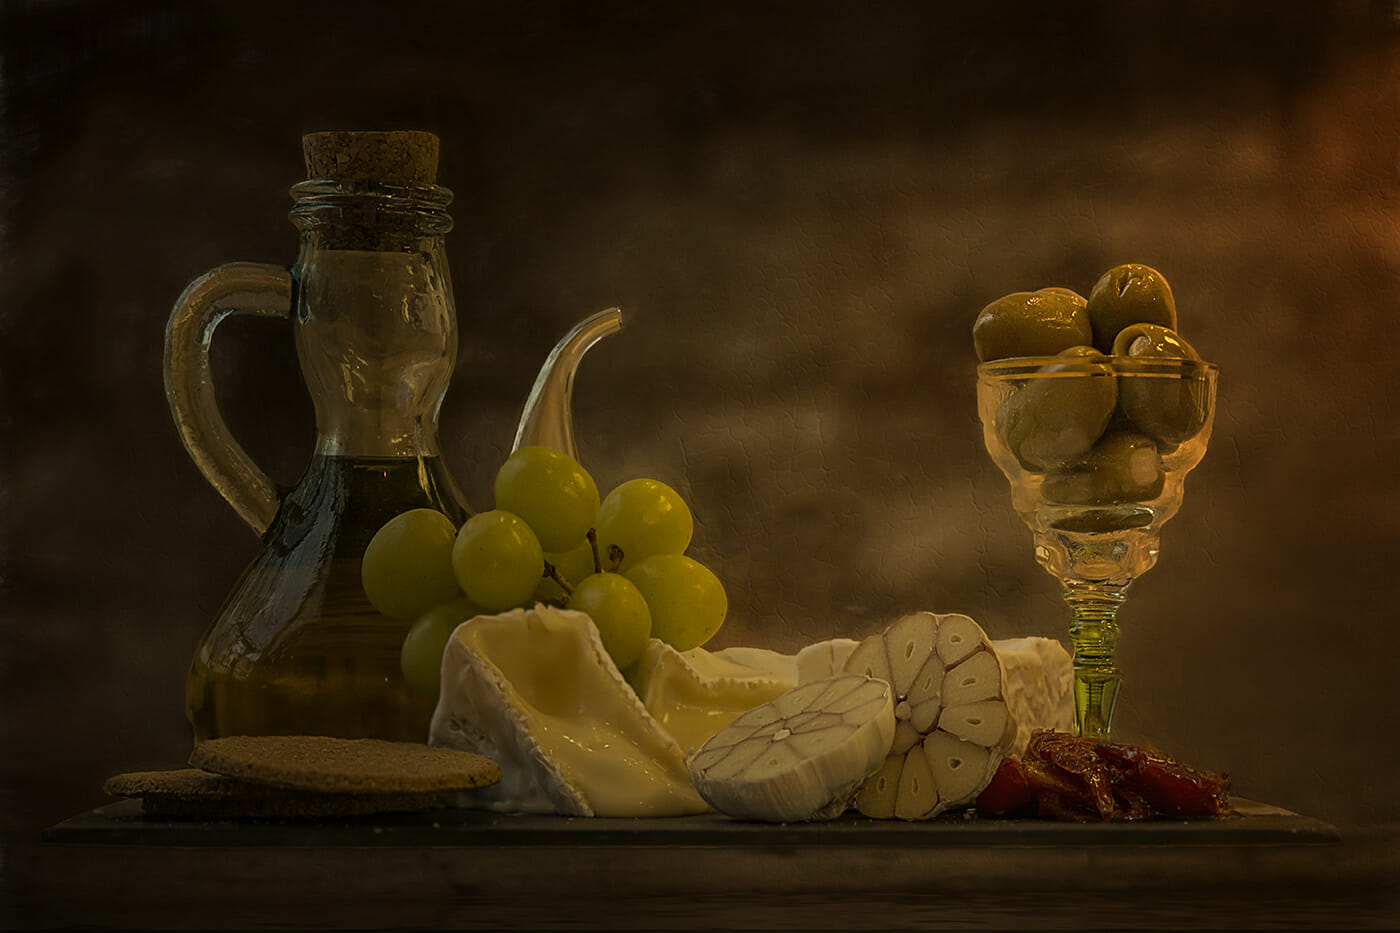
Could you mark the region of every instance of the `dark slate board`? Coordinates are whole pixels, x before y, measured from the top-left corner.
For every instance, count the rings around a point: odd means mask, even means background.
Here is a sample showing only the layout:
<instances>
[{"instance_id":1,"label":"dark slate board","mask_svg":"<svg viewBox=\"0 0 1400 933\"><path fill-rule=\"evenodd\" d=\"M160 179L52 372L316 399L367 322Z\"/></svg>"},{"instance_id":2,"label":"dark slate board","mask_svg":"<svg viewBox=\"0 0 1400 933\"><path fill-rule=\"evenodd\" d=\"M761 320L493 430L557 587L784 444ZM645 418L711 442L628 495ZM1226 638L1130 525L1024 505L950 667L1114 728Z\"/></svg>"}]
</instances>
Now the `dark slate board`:
<instances>
[{"instance_id":1,"label":"dark slate board","mask_svg":"<svg viewBox=\"0 0 1400 933\"><path fill-rule=\"evenodd\" d=\"M316 820L198 822L146 817L137 800L125 800L75 816L45 830L43 840L56 843L165 846L708 846L896 846L919 847L1157 845L1266 845L1338 842L1341 835L1330 824L1274 807L1235 797L1233 816L1204 820L1160 820L1113 823L1071 823L1030 819L993 819L957 814L922 822L880 821L849 815L827 823L769 824L739 821L717 814L675 818L574 818L545 815L509 815L467 810Z\"/></svg>"}]
</instances>

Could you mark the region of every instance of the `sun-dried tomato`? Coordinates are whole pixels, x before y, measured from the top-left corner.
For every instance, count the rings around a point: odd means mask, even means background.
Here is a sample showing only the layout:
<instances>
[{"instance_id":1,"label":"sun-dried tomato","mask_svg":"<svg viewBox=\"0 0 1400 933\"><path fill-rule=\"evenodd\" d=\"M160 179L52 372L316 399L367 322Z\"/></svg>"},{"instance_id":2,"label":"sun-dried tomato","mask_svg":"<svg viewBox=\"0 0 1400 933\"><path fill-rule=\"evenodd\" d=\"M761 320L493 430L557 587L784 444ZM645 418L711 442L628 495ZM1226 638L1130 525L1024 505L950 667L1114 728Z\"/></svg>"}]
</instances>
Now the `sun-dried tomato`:
<instances>
[{"instance_id":1,"label":"sun-dried tomato","mask_svg":"<svg viewBox=\"0 0 1400 933\"><path fill-rule=\"evenodd\" d=\"M1159 816L1184 818L1221 816L1229 812L1227 777L1187 766L1164 754L1148 748L1044 730L1034 732L1019 763L1007 758L977 803L987 813L1010 814L1027 808L1027 794L1034 800L1038 816L1049 819L1087 821L1141 820Z\"/></svg>"}]
</instances>

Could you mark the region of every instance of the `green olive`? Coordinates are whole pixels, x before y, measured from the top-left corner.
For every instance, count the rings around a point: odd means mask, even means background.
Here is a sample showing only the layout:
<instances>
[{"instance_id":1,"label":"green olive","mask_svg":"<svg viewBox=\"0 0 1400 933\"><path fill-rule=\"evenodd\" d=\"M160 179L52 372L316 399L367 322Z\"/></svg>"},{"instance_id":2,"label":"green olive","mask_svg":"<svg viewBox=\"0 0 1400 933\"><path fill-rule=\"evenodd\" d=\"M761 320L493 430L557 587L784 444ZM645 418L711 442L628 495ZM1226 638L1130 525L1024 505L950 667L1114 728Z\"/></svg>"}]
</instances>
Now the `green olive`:
<instances>
[{"instance_id":1,"label":"green olive","mask_svg":"<svg viewBox=\"0 0 1400 933\"><path fill-rule=\"evenodd\" d=\"M1082 458L1101 437L1115 411L1117 402L1116 380L1106 357L1093 348L1079 345L1056 354L1066 360L1066 365L1048 365L1009 396L1003 404L999 420L1008 447L1026 469L1037 472L1062 469Z\"/></svg>"},{"instance_id":2,"label":"green olive","mask_svg":"<svg viewBox=\"0 0 1400 933\"><path fill-rule=\"evenodd\" d=\"M1122 417L1155 440L1163 453L1168 453L1181 443L1193 437L1203 428L1207 415L1205 375L1188 372L1178 377L1167 373L1136 374L1119 374L1119 407ZM1115 341L1115 355L1131 360L1199 360L1199 354L1173 330L1155 325L1138 323L1123 329Z\"/></svg>"},{"instance_id":3,"label":"green olive","mask_svg":"<svg viewBox=\"0 0 1400 933\"><path fill-rule=\"evenodd\" d=\"M1131 432L1111 432L1105 434L1081 460L1067 469L1047 476L1041 491L1048 501L1069 505L1102 505L1145 502L1157 498L1164 488L1165 474L1156 443L1149 437Z\"/></svg>"},{"instance_id":4,"label":"green olive","mask_svg":"<svg viewBox=\"0 0 1400 933\"><path fill-rule=\"evenodd\" d=\"M1035 292L1016 292L997 299L983 308L973 326L973 340L978 359L983 362L1014 357L1051 356L1071 346L1091 344L1092 332L1084 302L1053 290L1042 290Z\"/></svg>"},{"instance_id":5,"label":"green olive","mask_svg":"<svg viewBox=\"0 0 1400 933\"><path fill-rule=\"evenodd\" d=\"M1092 345L1106 353L1113 352L1115 338L1124 328L1137 323L1155 324L1174 330L1177 326L1176 303L1170 287L1165 277L1155 269L1141 264L1123 264L1114 267L1102 275L1088 296L1086 310L1092 330Z\"/></svg>"},{"instance_id":6,"label":"green olive","mask_svg":"<svg viewBox=\"0 0 1400 933\"><path fill-rule=\"evenodd\" d=\"M1066 287L1056 286L1051 286L1042 288L1037 290L1035 294L1049 294L1062 296L1068 298L1079 306L1084 308L1087 304L1087 299L1074 290Z\"/></svg>"},{"instance_id":7,"label":"green olive","mask_svg":"<svg viewBox=\"0 0 1400 933\"><path fill-rule=\"evenodd\" d=\"M1123 328L1115 337L1112 349L1113 355L1139 359L1200 359L1198 352L1174 330L1164 326L1146 323L1136 323Z\"/></svg>"},{"instance_id":8,"label":"green olive","mask_svg":"<svg viewBox=\"0 0 1400 933\"><path fill-rule=\"evenodd\" d=\"M1121 406L1124 414L1139 430L1155 439L1165 454L1197 435L1204 427L1209 413L1206 398L1208 388L1205 373L1193 373L1177 378L1163 377L1157 380L1151 377L1127 375L1120 380Z\"/></svg>"}]
</instances>

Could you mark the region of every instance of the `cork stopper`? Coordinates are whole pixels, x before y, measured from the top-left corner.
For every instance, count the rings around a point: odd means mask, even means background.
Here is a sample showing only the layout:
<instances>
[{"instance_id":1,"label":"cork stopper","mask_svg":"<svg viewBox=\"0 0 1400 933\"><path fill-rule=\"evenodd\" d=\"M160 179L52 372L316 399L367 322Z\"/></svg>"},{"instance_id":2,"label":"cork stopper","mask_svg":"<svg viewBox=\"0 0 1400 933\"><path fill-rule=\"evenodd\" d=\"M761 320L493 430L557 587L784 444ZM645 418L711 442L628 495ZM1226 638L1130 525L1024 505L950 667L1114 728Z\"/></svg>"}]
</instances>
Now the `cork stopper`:
<instances>
[{"instance_id":1,"label":"cork stopper","mask_svg":"<svg viewBox=\"0 0 1400 933\"><path fill-rule=\"evenodd\" d=\"M331 179L339 181L376 181L394 184L435 184L439 151L439 137L429 132L415 131L362 132L350 131L310 133L302 138L308 179Z\"/></svg>"}]
</instances>

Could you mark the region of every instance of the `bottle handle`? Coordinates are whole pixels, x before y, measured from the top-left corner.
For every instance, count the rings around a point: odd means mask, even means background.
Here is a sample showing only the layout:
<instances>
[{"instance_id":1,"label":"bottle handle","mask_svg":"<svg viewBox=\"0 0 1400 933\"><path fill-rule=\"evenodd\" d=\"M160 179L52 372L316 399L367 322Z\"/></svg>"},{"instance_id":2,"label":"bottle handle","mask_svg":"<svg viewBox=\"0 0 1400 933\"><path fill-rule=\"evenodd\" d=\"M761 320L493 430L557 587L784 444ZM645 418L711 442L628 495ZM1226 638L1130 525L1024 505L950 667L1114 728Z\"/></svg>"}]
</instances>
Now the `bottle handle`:
<instances>
[{"instance_id":1,"label":"bottle handle","mask_svg":"<svg viewBox=\"0 0 1400 933\"><path fill-rule=\"evenodd\" d=\"M229 315L249 315L289 319L292 305L293 281L288 269L275 265L243 262L221 265L194 280L177 300L166 328L164 370L167 401L183 443L204 476L261 538L269 527L281 502L277 487L232 436L217 407L210 366L210 345L216 328Z\"/></svg>"}]
</instances>

